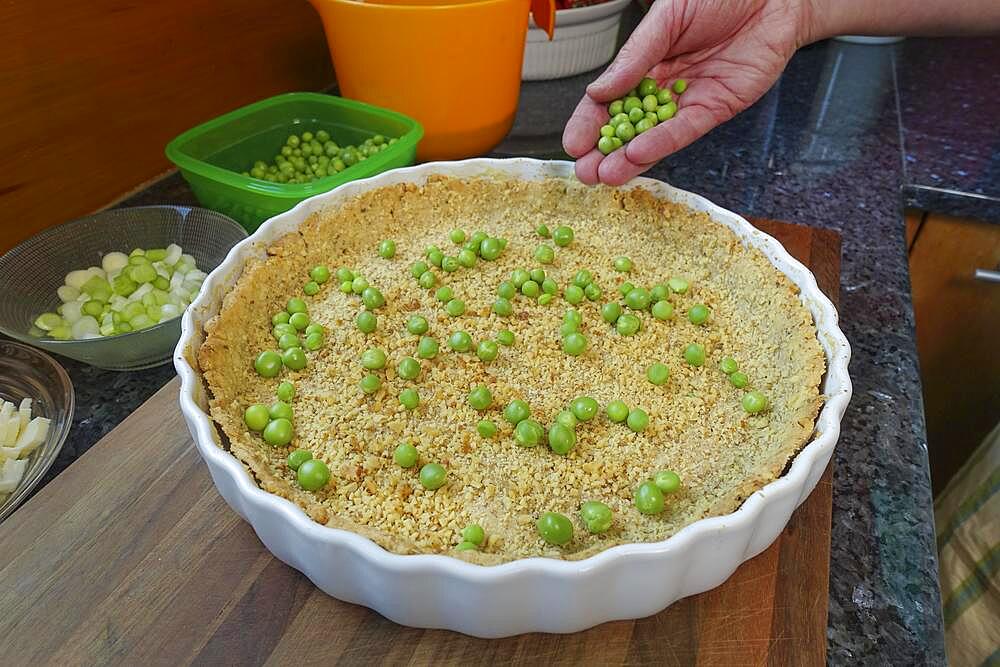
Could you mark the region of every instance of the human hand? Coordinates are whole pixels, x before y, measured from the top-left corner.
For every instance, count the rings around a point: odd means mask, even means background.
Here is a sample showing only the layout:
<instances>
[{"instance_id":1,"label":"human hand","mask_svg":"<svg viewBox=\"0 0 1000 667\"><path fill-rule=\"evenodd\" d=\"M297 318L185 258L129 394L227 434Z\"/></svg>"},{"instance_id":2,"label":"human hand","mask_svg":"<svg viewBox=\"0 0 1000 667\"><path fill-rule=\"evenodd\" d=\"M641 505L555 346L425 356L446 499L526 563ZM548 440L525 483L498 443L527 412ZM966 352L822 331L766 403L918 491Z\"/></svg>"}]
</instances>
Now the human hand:
<instances>
[{"instance_id":1,"label":"human hand","mask_svg":"<svg viewBox=\"0 0 1000 667\"><path fill-rule=\"evenodd\" d=\"M566 126L562 142L567 153L577 159L576 174L583 183L619 185L650 168L655 162L682 148L751 105L771 87L796 49L809 38L809 0L657 0L605 72L590 85ZM605 156L595 148L602 127L608 120L607 104L623 96L648 75L662 87L680 78L688 80L687 90L677 99L678 110L675 116L640 134L621 148Z\"/></svg>"}]
</instances>

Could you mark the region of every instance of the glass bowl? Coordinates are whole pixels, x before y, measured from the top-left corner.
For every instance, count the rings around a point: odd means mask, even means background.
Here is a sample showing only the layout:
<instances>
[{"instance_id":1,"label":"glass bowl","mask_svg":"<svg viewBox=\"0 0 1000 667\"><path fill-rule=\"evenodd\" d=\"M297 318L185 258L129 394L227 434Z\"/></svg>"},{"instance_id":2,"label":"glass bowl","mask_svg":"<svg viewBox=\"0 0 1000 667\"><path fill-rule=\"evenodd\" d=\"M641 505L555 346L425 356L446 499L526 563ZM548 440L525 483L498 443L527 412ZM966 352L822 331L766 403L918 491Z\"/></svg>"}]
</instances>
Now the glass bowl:
<instances>
[{"instance_id":1,"label":"glass bowl","mask_svg":"<svg viewBox=\"0 0 1000 667\"><path fill-rule=\"evenodd\" d=\"M220 264L233 246L247 236L245 230L233 220L219 213L200 208L162 205L107 210L44 230L0 257L0 282L4 287L4 297L0 302L0 332L28 344L101 368L112 370L133 370L167 364L180 334L180 317L141 330L111 337L85 340L61 340L32 337L28 332L35 318L42 312L53 311L61 303L56 292L69 271L100 265L102 255L112 251L130 252L134 248L157 248L176 243L196 259L198 268L208 273Z\"/></svg>"},{"instance_id":2,"label":"glass bowl","mask_svg":"<svg viewBox=\"0 0 1000 667\"><path fill-rule=\"evenodd\" d=\"M0 340L0 398L19 404L23 398L32 398L32 417L42 416L51 420L46 441L28 456L29 465L20 483L14 491L0 500L0 522L10 515L18 505L24 501L46 473L55 460L69 433L72 423L75 402L73 386L65 370L51 357L43 352L15 342Z\"/></svg>"}]
</instances>

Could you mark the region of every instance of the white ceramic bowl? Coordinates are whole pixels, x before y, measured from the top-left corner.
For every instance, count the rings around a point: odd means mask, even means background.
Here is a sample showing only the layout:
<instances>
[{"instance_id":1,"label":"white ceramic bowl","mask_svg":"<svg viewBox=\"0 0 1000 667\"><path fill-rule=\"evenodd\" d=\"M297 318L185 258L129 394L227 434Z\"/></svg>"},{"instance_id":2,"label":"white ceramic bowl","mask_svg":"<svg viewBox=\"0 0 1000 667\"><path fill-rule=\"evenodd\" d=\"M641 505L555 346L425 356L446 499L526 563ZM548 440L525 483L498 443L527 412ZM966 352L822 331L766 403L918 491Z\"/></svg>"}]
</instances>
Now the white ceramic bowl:
<instances>
[{"instance_id":1,"label":"white ceramic bowl","mask_svg":"<svg viewBox=\"0 0 1000 667\"><path fill-rule=\"evenodd\" d=\"M601 4L555 11L555 29L551 42L545 31L537 27L533 20L529 20L522 66L522 80L526 81L555 79L575 75L592 70L610 61L615 53L622 14L632 0L609 0Z\"/></svg>"},{"instance_id":2,"label":"white ceramic bowl","mask_svg":"<svg viewBox=\"0 0 1000 667\"><path fill-rule=\"evenodd\" d=\"M199 297L183 316L182 335L173 359L182 382L180 405L198 449L208 466L214 483L228 504L252 525L262 542L276 557L307 575L318 587L334 597L369 607L400 624L431 628L444 628L482 637L499 637L528 632L574 632L611 620L637 618L656 613L678 599L713 588L729 577L740 564L764 550L776 539L797 506L810 494L828 464L840 431L840 421L852 394L847 369L851 349L838 326L838 313L818 288L813 275L773 238L753 228L746 220L698 196L648 178L636 178L627 187L638 187L705 212L757 248L801 289L801 299L813 314L828 366L822 389L827 398L818 417L815 438L796 457L786 475L752 494L735 513L694 522L663 542L619 545L578 562L532 557L487 568L442 555L396 555L360 535L314 523L297 505L260 489L242 464L220 446L220 437L207 412L206 392L199 373L189 360L203 339L203 324L218 311L224 295L236 282L246 259L263 256L266 245L303 223L311 214L368 190L403 182L423 183L430 174L470 177L500 173L529 180L573 176L572 162L518 159L485 159L432 163L387 172L365 180L354 181L307 200L264 223L256 233L233 248L226 259L207 279Z\"/></svg>"}]
</instances>

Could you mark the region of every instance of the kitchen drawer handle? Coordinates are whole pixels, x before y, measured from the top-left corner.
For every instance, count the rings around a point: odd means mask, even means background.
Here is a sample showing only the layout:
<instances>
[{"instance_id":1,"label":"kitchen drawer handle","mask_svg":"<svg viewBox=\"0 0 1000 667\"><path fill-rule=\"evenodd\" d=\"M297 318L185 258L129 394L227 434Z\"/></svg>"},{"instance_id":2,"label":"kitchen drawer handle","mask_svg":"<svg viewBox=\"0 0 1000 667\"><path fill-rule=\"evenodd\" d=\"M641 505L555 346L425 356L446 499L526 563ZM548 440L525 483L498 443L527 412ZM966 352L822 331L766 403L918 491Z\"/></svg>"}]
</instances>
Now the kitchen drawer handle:
<instances>
[{"instance_id":1,"label":"kitchen drawer handle","mask_svg":"<svg viewBox=\"0 0 1000 667\"><path fill-rule=\"evenodd\" d=\"M995 270L979 269L975 270L975 279L991 282L995 282L1000 283L1000 271Z\"/></svg>"}]
</instances>

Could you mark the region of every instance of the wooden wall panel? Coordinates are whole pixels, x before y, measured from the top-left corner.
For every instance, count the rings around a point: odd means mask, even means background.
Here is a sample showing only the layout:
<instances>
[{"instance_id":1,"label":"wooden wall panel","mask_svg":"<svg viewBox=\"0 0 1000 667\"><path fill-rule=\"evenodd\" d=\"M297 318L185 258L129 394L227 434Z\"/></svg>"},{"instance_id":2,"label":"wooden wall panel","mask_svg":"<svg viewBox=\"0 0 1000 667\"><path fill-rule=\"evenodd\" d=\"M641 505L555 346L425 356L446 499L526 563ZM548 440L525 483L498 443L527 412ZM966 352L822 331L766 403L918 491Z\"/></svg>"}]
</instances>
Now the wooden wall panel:
<instances>
[{"instance_id":1,"label":"wooden wall panel","mask_svg":"<svg viewBox=\"0 0 1000 667\"><path fill-rule=\"evenodd\" d=\"M44 227L90 212L169 168L162 148L174 135L209 118L255 100L280 92L321 89L334 81L320 20L306 0L108 0L39 2L35 0L14 0L0 3L0 181L0 253Z\"/></svg>"}]
</instances>

